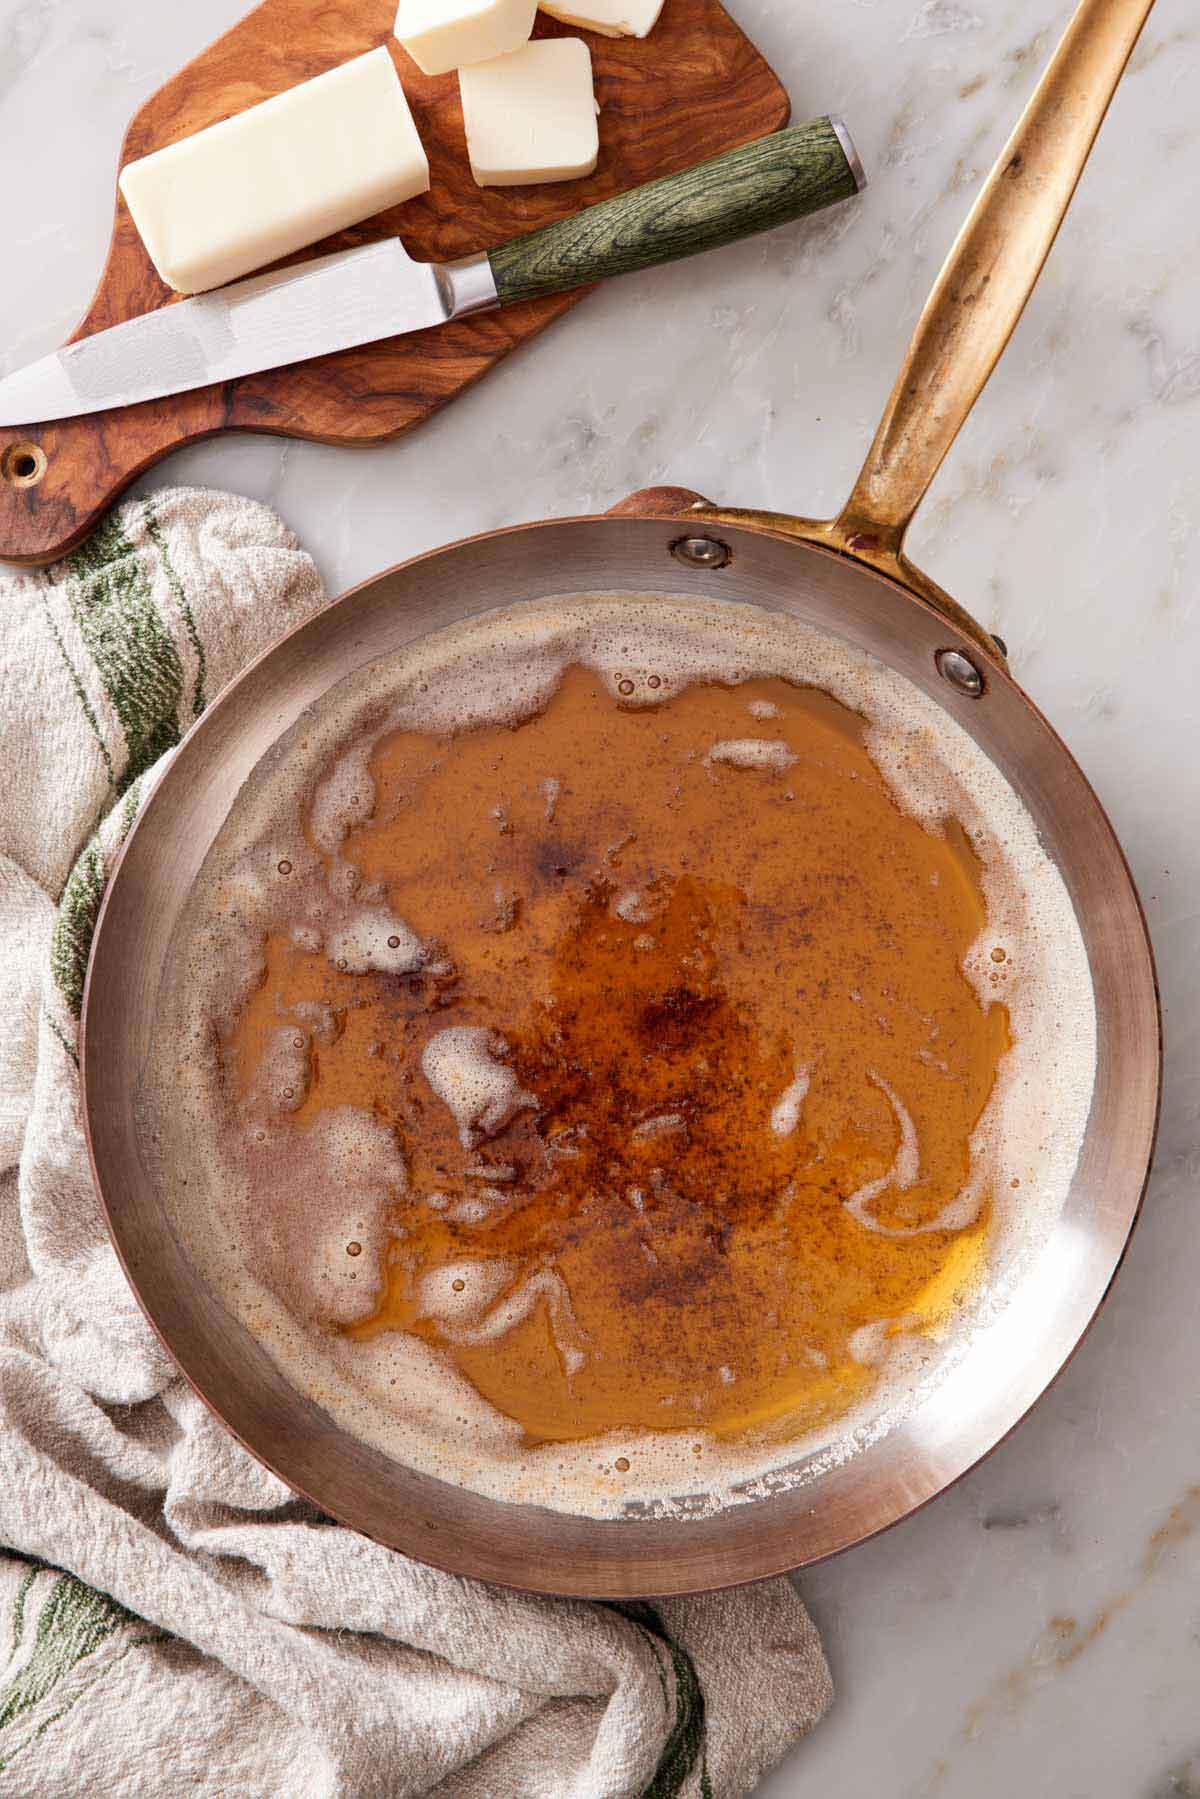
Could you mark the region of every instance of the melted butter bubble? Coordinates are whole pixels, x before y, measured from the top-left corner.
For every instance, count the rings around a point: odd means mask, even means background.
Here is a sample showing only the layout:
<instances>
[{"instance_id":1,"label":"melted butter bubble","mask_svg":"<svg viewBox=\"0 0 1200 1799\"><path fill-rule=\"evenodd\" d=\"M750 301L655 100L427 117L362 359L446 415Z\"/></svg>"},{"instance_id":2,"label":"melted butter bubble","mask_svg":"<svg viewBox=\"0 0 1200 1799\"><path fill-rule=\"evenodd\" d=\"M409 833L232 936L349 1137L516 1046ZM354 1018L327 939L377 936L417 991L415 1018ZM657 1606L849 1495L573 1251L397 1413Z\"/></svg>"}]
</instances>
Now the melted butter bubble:
<instances>
[{"instance_id":1,"label":"melted butter bubble","mask_svg":"<svg viewBox=\"0 0 1200 1799\"><path fill-rule=\"evenodd\" d=\"M501 1131L520 1110L537 1106L536 1095L523 1089L515 1072L499 1058L505 1053L504 1039L484 1027L452 1026L437 1033L426 1045L421 1057L421 1067L432 1089L453 1113L463 1147L471 1150Z\"/></svg>"},{"instance_id":2,"label":"melted butter bubble","mask_svg":"<svg viewBox=\"0 0 1200 1799\"><path fill-rule=\"evenodd\" d=\"M794 1079L779 1097L771 1111L770 1128L777 1136L784 1137L791 1135L799 1124L812 1075L808 1069L800 1069Z\"/></svg>"},{"instance_id":3,"label":"melted butter bubble","mask_svg":"<svg viewBox=\"0 0 1200 1799\"><path fill-rule=\"evenodd\" d=\"M360 973L375 971L396 974L409 973L421 967L426 955L421 941L403 922L384 910L365 908L354 913L326 938L326 952L328 959L343 972Z\"/></svg>"},{"instance_id":4,"label":"melted butter bubble","mask_svg":"<svg viewBox=\"0 0 1200 1799\"><path fill-rule=\"evenodd\" d=\"M783 771L791 767L797 760L795 752L785 743L779 740L757 739L740 739L718 742L712 746L705 757L705 762L723 764L742 769L764 769Z\"/></svg>"}]
</instances>

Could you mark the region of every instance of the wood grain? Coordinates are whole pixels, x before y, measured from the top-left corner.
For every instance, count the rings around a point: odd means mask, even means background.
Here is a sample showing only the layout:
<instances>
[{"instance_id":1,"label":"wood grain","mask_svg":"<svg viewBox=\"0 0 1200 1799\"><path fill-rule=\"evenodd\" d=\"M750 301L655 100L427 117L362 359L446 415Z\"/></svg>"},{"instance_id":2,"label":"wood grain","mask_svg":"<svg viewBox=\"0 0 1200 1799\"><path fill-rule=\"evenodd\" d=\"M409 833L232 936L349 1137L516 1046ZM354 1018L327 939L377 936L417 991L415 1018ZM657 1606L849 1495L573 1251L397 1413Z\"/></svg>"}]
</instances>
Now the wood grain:
<instances>
[{"instance_id":1,"label":"wood grain","mask_svg":"<svg viewBox=\"0 0 1200 1799\"><path fill-rule=\"evenodd\" d=\"M600 104L600 165L588 180L523 189L481 189L469 174L456 76L424 77L391 36L395 0L265 0L168 82L134 116L121 151L122 165L385 42L391 49L431 160L431 191L304 252L306 256L397 233L416 259L442 261L491 248L615 194L776 130L790 115L787 96L773 72L717 0L666 0L659 26L648 40L589 37ZM578 302L579 290L172 398L35 428L0 429L0 559L44 564L76 544L128 483L174 449L225 430L263 431L342 444L380 442L413 427ZM109 256L96 293L75 339L171 302L119 198ZM580 35L539 15L535 36ZM30 454L46 472L28 480Z\"/></svg>"},{"instance_id":2,"label":"wood grain","mask_svg":"<svg viewBox=\"0 0 1200 1799\"><path fill-rule=\"evenodd\" d=\"M694 490L675 486L662 485L636 491L607 509L605 517L674 518L684 516L695 507L713 505L711 501Z\"/></svg>"},{"instance_id":3,"label":"wood grain","mask_svg":"<svg viewBox=\"0 0 1200 1799\"><path fill-rule=\"evenodd\" d=\"M833 122L826 117L777 132L616 197L516 238L491 253L490 262L501 304L507 305L702 253L797 219L856 194L859 185Z\"/></svg>"}]
</instances>

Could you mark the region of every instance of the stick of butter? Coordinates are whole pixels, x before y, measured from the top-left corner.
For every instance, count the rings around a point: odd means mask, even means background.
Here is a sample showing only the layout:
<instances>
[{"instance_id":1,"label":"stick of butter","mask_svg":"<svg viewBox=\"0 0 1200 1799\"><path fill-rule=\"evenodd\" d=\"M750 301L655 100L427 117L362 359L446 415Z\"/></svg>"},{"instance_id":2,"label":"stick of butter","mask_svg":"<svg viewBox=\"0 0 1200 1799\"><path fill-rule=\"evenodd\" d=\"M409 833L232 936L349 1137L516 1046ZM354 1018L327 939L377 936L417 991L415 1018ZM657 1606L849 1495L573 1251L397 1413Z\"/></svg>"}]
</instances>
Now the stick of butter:
<instances>
[{"instance_id":1,"label":"stick of butter","mask_svg":"<svg viewBox=\"0 0 1200 1799\"><path fill-rule=\"evenodd\" d=\"M590 51L582 39L545 39L534 41L514 53L462 70L459 76L470 163L475 180L480 186L511 186L558 181L590 175L596 167L599 151L597 117Z\"/></svg>"},{"instance_id":2,"label":"stick of butter","mask_svg":"<svg viewBox=\"0 0 1200 1799\"><path fill-rule=\"evenodd\" d=\"M400 0L394 31L402 46L426 75L435 76L516 51L530 39L537 8L537 0Z\"/></svg>"},{"instance_id":3,"label":"stick of butter","mask_svg":"<svg viewBox=\"0 0 1200 1799\"><path fill-rule=\"evenodd\" d=\"M559 0L539 0L541 10L560 21L579 28L592 30L603 35L616 37L626 35L642 38L647 36L659 18L665 0L575 0L570 4L564 4Z\"/></svg>"},{"instance_id":4,"label":"stick of butter","mask_svg":"<svg viewBox=\"0 0 1200 1799\"><path fill-rule=\"evenodd\" d=\"M429 164L388 49L378 48L133 163L123 169L119 186L160 278L181 293L197 293L226 283L430 188Z\"/></svg>"}]
</instances>

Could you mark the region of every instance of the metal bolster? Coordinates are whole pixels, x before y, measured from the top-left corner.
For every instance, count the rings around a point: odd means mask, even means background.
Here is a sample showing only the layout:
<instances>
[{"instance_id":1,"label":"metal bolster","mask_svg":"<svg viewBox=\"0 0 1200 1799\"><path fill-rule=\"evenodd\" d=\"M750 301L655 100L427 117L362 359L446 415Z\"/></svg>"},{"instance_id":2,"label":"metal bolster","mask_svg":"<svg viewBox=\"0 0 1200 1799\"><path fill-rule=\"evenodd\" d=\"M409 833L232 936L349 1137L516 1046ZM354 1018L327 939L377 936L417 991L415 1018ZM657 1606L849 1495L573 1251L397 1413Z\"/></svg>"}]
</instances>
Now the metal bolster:
<instances>
[{"instance_id":1,"label":"metal bolster","mask_svg":"<svg viewBox=\"0 0 1200 1799\"><path fill-rule=\"evenodd\" d=\"M862 192L868 185L868 178L856 147L844 120L840 116L830 115L829 123L838 139L852 174L858 192Z\"/></svg>"},{"instance_id":2,"label":"metal bolster","mask_svg":"<svg viewBox=\"0 0 1200 1799\"><path fill-rule=\"evenodd\" d=\"M483 253L435 267L435 278L446 319L450 320L496 309L499 304L498 293L488 254Z\"/></svg>"}]
</instances>

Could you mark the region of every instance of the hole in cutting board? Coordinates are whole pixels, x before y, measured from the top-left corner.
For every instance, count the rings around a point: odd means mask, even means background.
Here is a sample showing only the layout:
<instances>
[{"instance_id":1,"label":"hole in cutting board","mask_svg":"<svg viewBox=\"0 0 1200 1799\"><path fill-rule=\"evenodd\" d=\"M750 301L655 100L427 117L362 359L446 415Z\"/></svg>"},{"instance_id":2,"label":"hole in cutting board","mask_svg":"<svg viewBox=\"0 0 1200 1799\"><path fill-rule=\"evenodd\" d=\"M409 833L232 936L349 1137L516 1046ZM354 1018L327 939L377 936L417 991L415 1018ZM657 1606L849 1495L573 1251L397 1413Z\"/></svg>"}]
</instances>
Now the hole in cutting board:
<instances>
[{"instance_id":1,"label":"hole in cutting board","mask_svg":"<svg viewBox=\"0 0 1200 1799\"><path fill-rule=\"evenodd\" d=\"M29 442L19 442L8 447L0 461L0 471L6 481L15 486L24 488L36 485L44 476L47 466L47 458L40 446Z\"/></svg>"}]
</instances>

